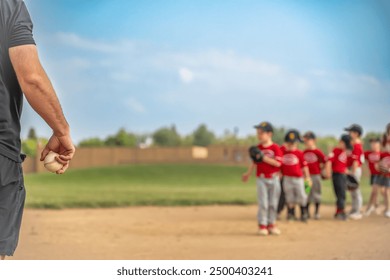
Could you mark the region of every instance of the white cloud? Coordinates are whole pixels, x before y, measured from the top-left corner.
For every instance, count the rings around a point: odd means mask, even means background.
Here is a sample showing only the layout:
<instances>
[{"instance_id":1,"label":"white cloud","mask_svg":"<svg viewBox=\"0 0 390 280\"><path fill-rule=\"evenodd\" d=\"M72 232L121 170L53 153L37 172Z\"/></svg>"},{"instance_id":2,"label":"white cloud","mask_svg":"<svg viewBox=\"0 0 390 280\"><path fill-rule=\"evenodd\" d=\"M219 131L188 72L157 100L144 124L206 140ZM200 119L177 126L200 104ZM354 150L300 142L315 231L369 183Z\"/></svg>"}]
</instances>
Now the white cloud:
<instances>
[{"instance_id":1,"label":"white cloud","mask_svg":"<svg viewBox=\"0 0 390 280\"><path fill-rule=\"evenodd\" d=\"M181 81L185 83L189 83L193 81L194 77L194 75L192 71L187 68L184 67L179 69L179 74Z\"/></svg>"},{"instance_id":2,"label":"white cloud","mask_svg":"<svg viewBox=\"0 0 390 280\"><path fill-rule=\"evenodd\" d=\"M390 82L369 75L338 72L331 72L325 69L320 69L298 73L280 65L231 51L217 50L206 50L194 52L175 52L168 48L132 41L125 39L113 42L94 40L70 33L59 33L53 37L59 45L60 53L66 54L56 57L44 57L47 61L49 75L60 95L64 110L78 127L80 133L98 130L106 131L123 125L123 119L131 128L151 131L157 126L175 123L179 126L183 121L194 127L203 121L214 129L223 129L230 125L244 126L250 129L253 122L268 119L278 125L294 126L332 133L339 123L341 128L351 122L359 122L374 129L381 126L377 119L388 119ZM78 111L88 109L88 117L79 122L83 116ZM134 114L142 114L142 124L134 118ZM89 136L82 134L79 138ZM149 129L147 124L154 127Z\"/></svg>"},{"instance_id":3,"label":"white cloud","mask_svg":"<svg viewBox=\"0 0 390 280\"><path fill-rule=\"evenodd\" d=\"M124 40L120 42L109 43L104 41L94 40L82 37L74 33L59 32L55 35L57 39L60 43L71 46L75 48L87 50L92 51L107 53L111 53L134 50L134 43L128 40Z\"/></svg>"},{"instance_id":4,"label":"white cloud","mask_svg":"<svg viewBox=\"0 0 390 280\"><path fill-rule=\"evenodd\" d=\"M135 98L131 97L127 99L125 103L127 107L131 110L136 113L145 113L146 111L145 107L138 101Z\"/></svg>"}]
</instances>

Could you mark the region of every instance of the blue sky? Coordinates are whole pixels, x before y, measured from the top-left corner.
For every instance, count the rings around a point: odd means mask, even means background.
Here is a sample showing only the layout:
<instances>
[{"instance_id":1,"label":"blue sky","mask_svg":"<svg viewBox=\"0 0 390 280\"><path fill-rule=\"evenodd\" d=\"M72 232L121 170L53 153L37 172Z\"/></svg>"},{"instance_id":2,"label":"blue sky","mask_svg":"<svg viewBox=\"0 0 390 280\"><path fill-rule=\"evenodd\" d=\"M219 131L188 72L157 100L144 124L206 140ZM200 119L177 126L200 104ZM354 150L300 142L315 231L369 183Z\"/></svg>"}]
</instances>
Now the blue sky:
<instances>
[{"instance_id":1,"label":"blue sky","mask_svg":"<svg viewBox=\"0 0 390 280\"><path fill-rule=\"evenodd\" d=\"M150 132L159 127L174 124L182 134L190 133L199 123L205 123L219 135L226 129L239 128L240 136L253 133L252 125L266 119L278 126L294 127L303 131L309 129L323 135L328 134L339 135L344 127L353 122L361 123L367 131L381 131L390 118L390 3L385 1L342 0L338 1L179 1L126 1L26 0L34 25L34 33L43 63L57 91L76 142L84 138L96 136L103 137L116 132L120 127L139 133ZM24 136L29 127L34 126L40 135L49 136L51 131L27 105L23 116Z\"/></svg>"}]
</instances>

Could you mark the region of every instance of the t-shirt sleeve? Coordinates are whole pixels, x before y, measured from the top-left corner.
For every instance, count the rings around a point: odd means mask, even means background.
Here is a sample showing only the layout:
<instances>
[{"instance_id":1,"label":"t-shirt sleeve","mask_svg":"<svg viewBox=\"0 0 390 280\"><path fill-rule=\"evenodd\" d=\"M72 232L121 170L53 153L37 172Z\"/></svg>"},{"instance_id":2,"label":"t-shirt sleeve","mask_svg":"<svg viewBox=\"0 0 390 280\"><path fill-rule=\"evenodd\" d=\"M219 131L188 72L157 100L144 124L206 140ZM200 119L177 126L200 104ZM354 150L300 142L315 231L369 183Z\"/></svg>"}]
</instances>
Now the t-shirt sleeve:
<instances>
[{"instance_id":1,"label":"t-shirt sleeve","mask_svg":"<svg viewBox=\"0 0 390 280\"><path fill-rule=\"evenodd\" d=\"M282 161L283 153L281 149L276 145L275 146L274 150L275 156L275 160L281 163Z\"/></svg>"},{"instance_id":2,"label":"t-shirt sleeve","mask_svg":"<svg viewBox=\"0 0 390 280\"><path fill-rule=\"evenodd\" d=\"M317 153L317 155L319 159L319 163L324 163L326 162L326 158L324 154L321 150L318 150Z\"/></svg>"},{"instance_id":3,"label":"t-shirt sleeve","mask_svg":"<svg viewBox=\"0 0 390 280\"><path fill-rule=\"evenodd\" d=\"M365 151L364 154L365 159L368 160L369 152L370 151Z\"/></svg>"},{"instance_id":4,"label":"t-shirt sleeve","mask_svg":"<svg viewBox=\"0 0 390 280\"><path fill-rule=\"evenodd\" d=\"M307 162L304 158L304 155L302 151L299 155L300 162L301 166L301 168L308 166Z\"/></svg>"},{"instance_id":5,"label":"t-shirt sleeve","mask_svg":"<svg viewBox=\"0 0 390 280\"><path fill-rule=\"evenodd\" d=\"M353 160L358 160L359 162L363 153L363 151L360 147L358 148L353 149L352 156L351 156Z\"/></svg>"},{"instance_id":6,"label":"t-shirt sleeve","mask_svg":"<svg viewBox=\"0 0 390 280\"><path fill-rule=\"evenodd\" d=\"M333 150L327 157L327 161L333 162L335 157L335 150Z\"/></svg>"},{"instance_id":7,"label":"t-shirt sleeve","mask_svg":"<svg viewBox=\"0 0 390 280\"><path fill-rule=\"evenodd\" d=\"M33 28L33 24L26 6L24 2L20 1L16 6L11 22L9 38L9 48L22 45L35 44L32 32Z\"/></svg>"}]
</instances>

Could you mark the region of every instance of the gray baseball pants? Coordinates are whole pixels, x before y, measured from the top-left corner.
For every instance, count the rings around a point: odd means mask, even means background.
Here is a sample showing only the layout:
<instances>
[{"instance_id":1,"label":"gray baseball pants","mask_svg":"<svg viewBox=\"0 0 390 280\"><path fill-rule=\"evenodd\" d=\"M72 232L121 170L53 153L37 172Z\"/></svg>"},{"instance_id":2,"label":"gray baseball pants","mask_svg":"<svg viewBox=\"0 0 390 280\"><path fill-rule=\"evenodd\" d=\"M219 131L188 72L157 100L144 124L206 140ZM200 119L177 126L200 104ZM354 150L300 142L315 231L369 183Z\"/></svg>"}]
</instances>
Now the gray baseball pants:
<instances>
[{"instance_id":1,"label":"gray baseball pants","mask_svg":"<svg viewBox=\"0 0 390 280\"><path fill-rule=\"evenodd\" d=\"M360 213L360 209L362 208L363 204L363 200L361 191L360 187L353 191L350 191L351 195L352 206L351 213ZM362 168L360 167L358 168L357 168L354 174L353 174L356 178L359 183L360 183L361 178L362 174Z\"/></svg>"},{"instance_id":2,"label":"gray baseball pants","mask_svg":"<svg viewBox=\"0 0 390 280\"><path fill-rule=\"evenodd\" d=\"M277 216L277 211L278 203L281 191L280 181L278 176L273 176L275 177L269 178L258 177L256 181L257 187L258 208L258 212L257 217L259 225L272 225L275 223Z\"/></svg>"}]
</instances>

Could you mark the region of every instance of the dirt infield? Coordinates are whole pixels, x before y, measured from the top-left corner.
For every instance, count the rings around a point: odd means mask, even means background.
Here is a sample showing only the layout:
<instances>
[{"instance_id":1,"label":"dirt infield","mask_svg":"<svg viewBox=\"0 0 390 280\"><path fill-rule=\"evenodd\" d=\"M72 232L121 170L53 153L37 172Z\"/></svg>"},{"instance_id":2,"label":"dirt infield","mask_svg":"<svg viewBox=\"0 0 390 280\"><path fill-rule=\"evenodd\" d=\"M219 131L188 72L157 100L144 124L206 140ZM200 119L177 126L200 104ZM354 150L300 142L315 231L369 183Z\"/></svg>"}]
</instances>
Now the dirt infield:
<instances>
[{"instance_id":1,"label":"dirt infield","mask_svg":"<svg viewBox=\"0 0 390 280\"><path fill-rule=\"evenodd\" d=\"M18 248L13 259L390 259L390 219L375 215L360 221L350 221L344 222L332 220L333 207L323 207L322 212L323 217L321 221L312 221L308 223L279 221L279 225L284 234L280 236L259 237L256 233L256 206L207 206L203 207L138 207L107 209L40 210L26 209Z\"/></svg>"}]
</instances>

